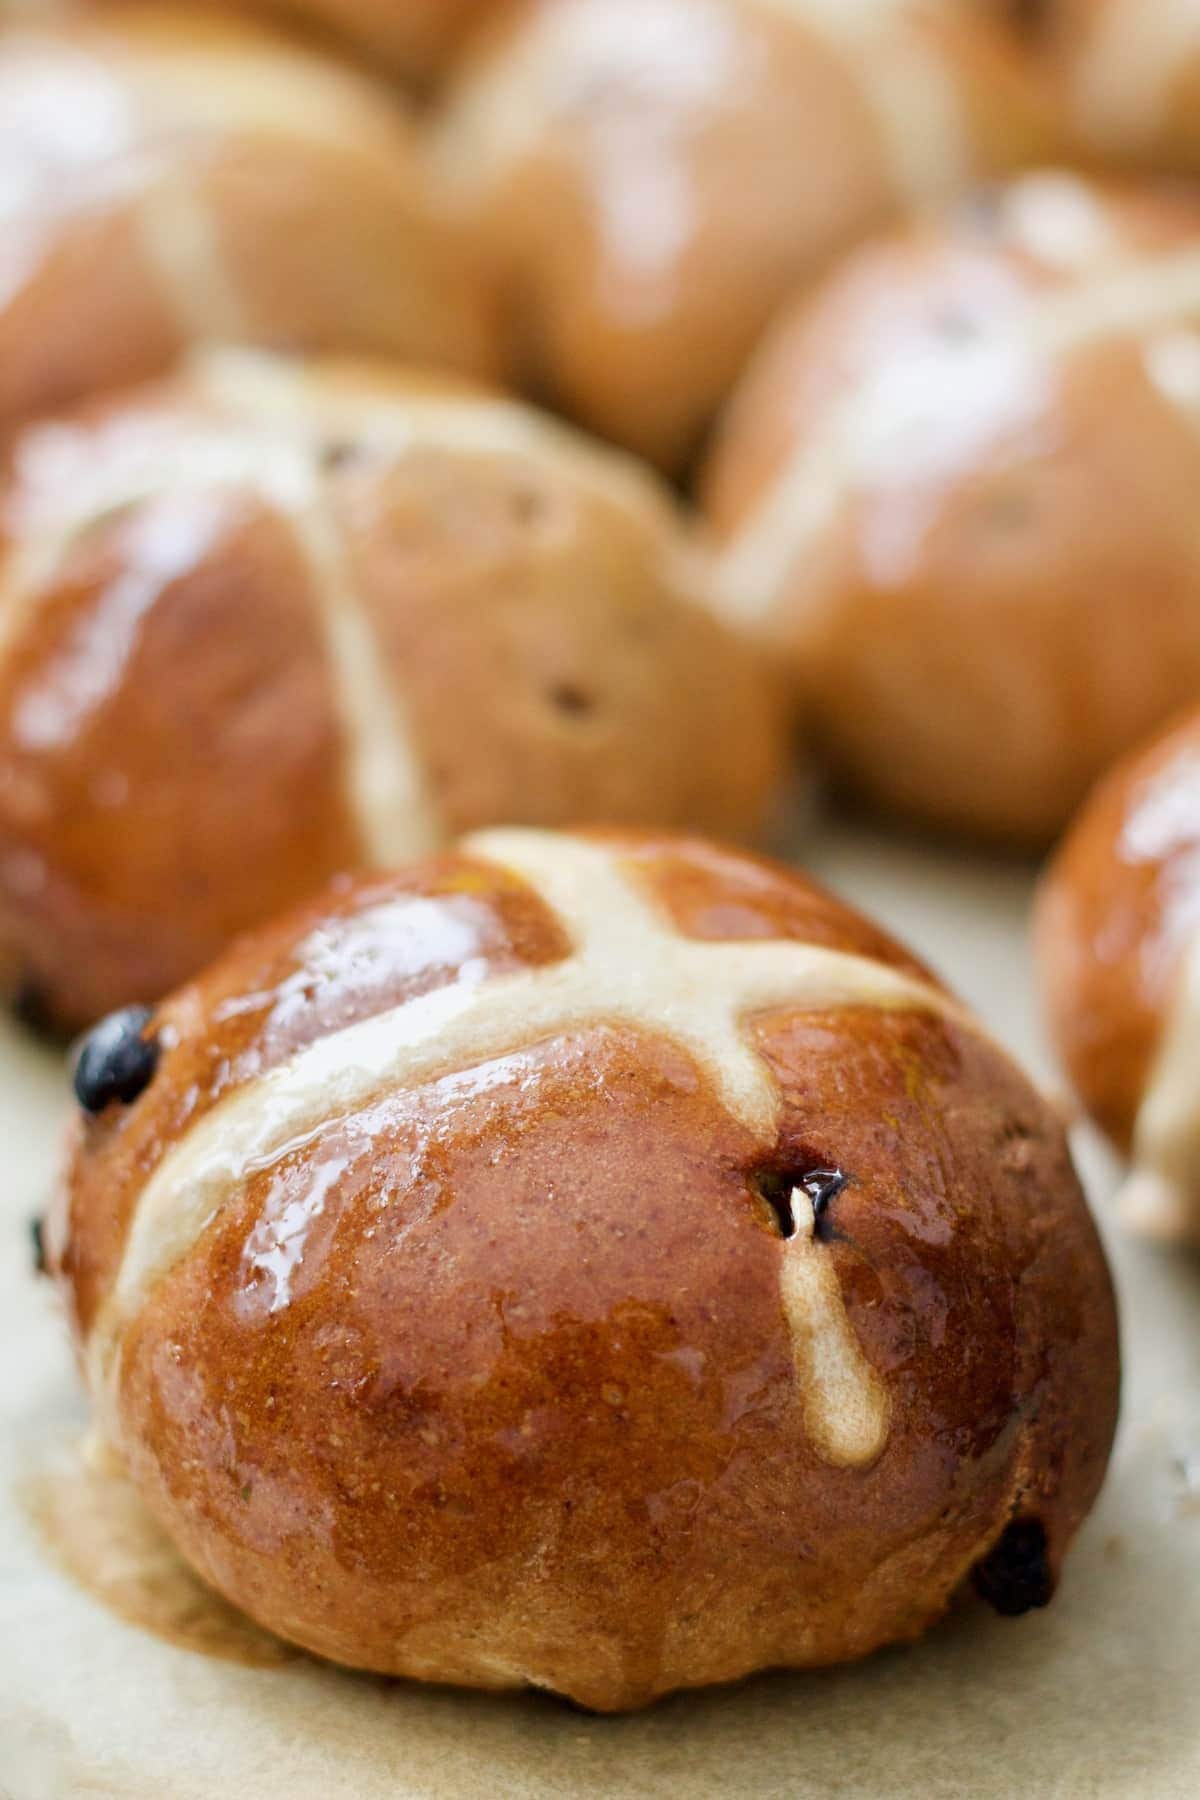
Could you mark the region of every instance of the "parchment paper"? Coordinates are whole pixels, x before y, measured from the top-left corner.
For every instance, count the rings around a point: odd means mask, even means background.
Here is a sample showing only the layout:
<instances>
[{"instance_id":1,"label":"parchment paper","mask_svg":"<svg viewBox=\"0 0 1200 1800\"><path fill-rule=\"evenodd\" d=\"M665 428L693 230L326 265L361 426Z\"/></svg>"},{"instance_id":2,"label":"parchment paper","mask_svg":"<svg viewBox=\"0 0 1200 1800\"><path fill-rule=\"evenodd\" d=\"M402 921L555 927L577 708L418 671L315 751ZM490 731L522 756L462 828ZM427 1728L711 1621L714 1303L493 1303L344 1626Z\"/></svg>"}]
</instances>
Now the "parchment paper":
<instances>
[{"instance_id":1,"label":"parchment paper","mask_svg":"<svg viewBox=\"0 0 1200 1800\"><path fill-rule=\"evenodd\" d=\"M820 1676L765 1676L738 1688L669 1700L647 1713L615 1720L584 1717L542 1697L475 1697L345 1675L302 1658L278 1669L250 1669L175 1648L121 1621L53 1566L22 1502L23 1485L85 1417L54 1298L31 1274L27 1225L53 1175L64 1066L9 1025L0 1022L0 1791L10 1800L118 1796L132 1800L369 1800L432 1796L830 1796L1188 1797L1200 1794L1200 1260L1135 1245L1106 1228L1114 1171L1086 1130L1077 1135L1081 1164L1113 1253L1123 1311L1126 1371L1121 1439L1102 1502L1069 1561L1061 1594L1047 1612L1008 1622L969 1602L922 1645ZM904 934L980 1008L995 1030L1043 1077L1051 1073L1037 1033L1025 933L1031 878L1022 868L891 841L845 826L823 829L804 846L807 865Z\"/></svg>"}]
</instances>

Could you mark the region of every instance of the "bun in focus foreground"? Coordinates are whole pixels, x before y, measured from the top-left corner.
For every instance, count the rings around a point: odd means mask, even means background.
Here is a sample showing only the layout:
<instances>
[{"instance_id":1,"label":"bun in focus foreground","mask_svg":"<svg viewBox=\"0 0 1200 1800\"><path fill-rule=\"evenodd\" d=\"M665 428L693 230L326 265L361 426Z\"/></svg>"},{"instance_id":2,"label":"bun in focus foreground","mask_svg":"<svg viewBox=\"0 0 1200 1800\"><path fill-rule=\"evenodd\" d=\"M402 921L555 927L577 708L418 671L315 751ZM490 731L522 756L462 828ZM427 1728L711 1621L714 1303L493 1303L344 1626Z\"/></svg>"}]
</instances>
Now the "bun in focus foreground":
<instances>
[{"instance_id":1,"label":"bun in focus foreground","mask_svg":"<svg viewBox=\"0 0 1200 1800\"><path fill-rule=\"evenodd\" d=\"M402 872L345 883L232 952L149 1021L110 1027L104 1052L137 1067L130 1033L158 1047L136 1099L111 1099L92 1056L65 1184L46 1236L101 1421L150 1507L200 1575L266 1627L333 1660L388 1673L495 1688L537 1685L605 1710L774 1665L821 1666L919 1635L968 1576L1005 1613L1044 1604L1103 1476L1115 1418L1118 1355L1111 1284L1057 1121L1023 1076L922 968L872 926L792 872L687 838L504 831Z\"/></svg>"}]
</instances>

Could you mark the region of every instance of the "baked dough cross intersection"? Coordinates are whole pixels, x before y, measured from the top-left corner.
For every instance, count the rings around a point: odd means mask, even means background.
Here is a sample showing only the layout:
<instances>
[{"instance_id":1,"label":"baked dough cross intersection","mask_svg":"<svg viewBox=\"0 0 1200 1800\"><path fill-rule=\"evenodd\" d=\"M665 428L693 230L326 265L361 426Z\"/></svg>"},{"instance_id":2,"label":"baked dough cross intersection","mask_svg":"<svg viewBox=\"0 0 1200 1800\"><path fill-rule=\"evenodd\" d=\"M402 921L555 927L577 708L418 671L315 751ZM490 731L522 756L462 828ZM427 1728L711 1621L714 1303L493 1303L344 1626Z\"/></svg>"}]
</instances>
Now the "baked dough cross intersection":
<instances>
[{"instance_id":1,"label":"baked dough cross intersection","mask_svg":"<svg viewBox=\"0 0 1200 1800\"><path fill-rule=\"evenodd\" d=\"M931 985L868 957L794 940L705 940L681 935L621 869L619 851L557 834L507 829L480 832L464 840L463 850L526 881L562 923L574 948L559 961L489 977L482 961L467 961L453 982L333 1033L232 1094L198 1121L150 1177L131 1223L119 1272L92 1339L97 1394L117 1373L123 1323L134 1315L155 1281L183 1257L220 1209L224 1196L331 1121L355 1113L387 1091L434 1083L543 1041L608 1023L662 1035L688 1051L729 1113L769 1147L776 1141L781 1100L775 1078L743 1030L748 1019L775 1008L820 1009L855 1006L919 1010L962 1019L957 1003ZM889 1399L850 1325L834 1266L815 1237L812 1202L799 1186L792 1192L795 1234L781 1241L781 1291L810 1441L825 1461L847 1467L865 1467L879 1455L888 1435Z\"/></svg>"}]
</instances>

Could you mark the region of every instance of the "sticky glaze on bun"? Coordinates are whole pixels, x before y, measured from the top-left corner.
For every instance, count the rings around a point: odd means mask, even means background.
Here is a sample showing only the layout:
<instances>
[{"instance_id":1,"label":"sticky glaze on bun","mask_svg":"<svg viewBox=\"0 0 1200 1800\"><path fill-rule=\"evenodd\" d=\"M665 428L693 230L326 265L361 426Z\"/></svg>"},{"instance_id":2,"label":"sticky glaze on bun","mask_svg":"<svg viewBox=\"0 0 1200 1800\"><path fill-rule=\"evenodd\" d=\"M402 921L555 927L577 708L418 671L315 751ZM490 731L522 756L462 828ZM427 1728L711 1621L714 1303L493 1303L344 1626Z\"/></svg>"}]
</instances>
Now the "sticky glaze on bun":
<instances>
[{"instance_id":1,"label":"sticky glaze on bun","mask_svg":"<svg viewBox=\"0 0 1200 1800\"><path fill-rule=\"evenodd\" d=\"M637 1706L675 1688L731 1679L766 1665L826 1665L923 1632L966 1579L1007 1614L1045 1604L1102 1477L1114 1424L1118 1357L1110 1280L1057 1120L1026 1079L943 988L892 940L795 873L691 838L498 830L403 871L344 883L241 945L147 1019L118 1021L91 1060L48 1243L100 1420L148 1505L202 1578L272 1631L338 1662L399 1675L500 1689L534 1684L599 1710ZM120 1060L122 1092L104 1087L104 1058Z\"/></svg>"},{"instance_id":2,"label":"sticky glaze on bun","mask_svg":"<svg viewBox=\"0 0 1200 1800\"><path fill-rule=\"evenodd\" d=\"M1043 989L1053 1035L1078 1095L1105 1133L1133 1165L1120 1202L1127 1223L1150 1234L1200 1245L1200 811L1200 716L1193 711L1108 774L1084 806L1043 882L1037 917L1037 944Z\"/></svg>"},{"instance_id":3,"label":"sticky glaze on bun","mask_svg":"<svg viewBox=\"0 0 1200 1800\"><path fill-rule=\"evenodd\" d=\"M647 471L525 408L421 375L370 367L305 367L227 353L197 362L185 377L32 424L14 439L0 482L0 985L47 1021L67 1030L121 1004L152 1000L206 963L233 933L291 904L339 869L397 861L472 826L506 820L656 822L751 835L761 823L783 754L776 690L759 652L716 621L678 511Z\"/></svg>"}]
</instances>

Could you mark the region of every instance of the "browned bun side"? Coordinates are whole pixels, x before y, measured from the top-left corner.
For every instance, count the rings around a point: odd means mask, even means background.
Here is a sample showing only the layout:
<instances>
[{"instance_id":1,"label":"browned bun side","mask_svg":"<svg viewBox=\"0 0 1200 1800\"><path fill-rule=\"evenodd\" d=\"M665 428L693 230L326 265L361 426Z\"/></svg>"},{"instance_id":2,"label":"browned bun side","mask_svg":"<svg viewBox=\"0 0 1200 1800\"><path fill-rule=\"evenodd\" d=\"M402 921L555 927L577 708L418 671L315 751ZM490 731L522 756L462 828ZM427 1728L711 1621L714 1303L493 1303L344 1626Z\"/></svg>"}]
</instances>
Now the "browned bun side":
<instances>
[{"instance_id":1,"label":"browned bun side","mask_svg":"<svg viewBox=\"0 0 1200 1800\"><path fill-rule=\"evenodd\" d=\"M1180 960L1200 917L1200 718L1193 711L1135 755L1118 765L1097 787L1069 831L1043 881L1036 914L1036 943L1043 996L1054 1041L1075 1089L1087 1109L1120 1150L1129 1152L1136 1117L1179 980Z\"/></svg>"},{"instance_id":2,"label":"browned bun side","mask_svg":"<svg viewBox=\"0 0 1200 1800\"><path fill-rule=\"evenodd\" d=\"M4 215L8 277L0 301L0 425L117 384L158 373L196 342L240 342L275 348L390 355L491 376L500 370L494 300L472 249L436 203L422 171L412 125L402 102L362 74L241 20L152 4L85 9L57 21L12 20L0 29L0 102L6 113L0 180L13 198Z\"/></svg>"},{"instance_id":3,"label":"browned bun side","mask_svg":"<svg viewBox=\"0 0 1200 1800\"><path fill-rule=\"evenodd\" d=\"M789 653L805 718L836 776L878 806L960 833L1026 846L1049 843L1105 768L1200 690L1200 549L1193 523L1200 448L1190 384L1197 378L1192 333L1200 314L1200 206L1177 189L1099 187L1067 175L1041 174L986 192L943 224L930 222L861 251L816 297L783 317L750 367L720 430L703 485L729 611Z\"/></svg>"},{"instance_id":4,"label":"browned bun side","mask_svg":"<svg viewBox=\"0 0 1200 1800\"><path fill-rule=\"evenodd\" d=\"M495 833L407 871L346 884L241 945L162 1007L146 1029L159 1058L142 1096L80 1120L48 1243L104 1420L150 1508L203 1578L273 1631L335 1660L383 1672L492 1688L538 1685L607 1711L772 1665L817 1667L919 1635L969 1574L1003 1612L1045 1603L1101 1480L1114 1426L1118 1358L1111 1286L1058 1122L1021 1074L899 947L793 872L690 839ZM767 1081L769 1123L743 1099L709 1032L689 1051L678 1023L700 1000L739 994L748 969L798 957L820 977L738 1025L740 1080ZM422 1016L455 1022L495 986L504 997L490 1040L466 1038L426 1080L403 1076ZM130 1273L185 1209L203 1143L223 1162L210 1211L145 1282ZM291 1137L297 1073L314 1046L338 1097ZM597 949L587 912L614 880L645 924ZM584 956L594 999L559 1030L544 1007ZM668 1023L653 1010L680 953L704 964ZM364 1082L362 1056L337 1029L388 1039L400 1060ZM830 948L868 959L838 1004L823 989ZM241 1166L238 1134L250 1128L281 1139ZM817 1373L823 1346L850 1384L838 1399ZM881 1010L878 983L910 981L912 1000ZM865 1442L855 1409L866 1393L875 1423Z\"/></svg>"},{"instance_id":5,"label":"browned bun side","mask_svg":"<svg viewBox=\"0 0 1200 1800\"><path fill-rule=\"evenodd\" d=\"M505 9L474 41L455 74L433 141L434 165L478 241L486 246L508 301L510 334L529 387L594 429L673 471L682 470L775 308L865 233L910 205L936 202L971 179L1052 155L1054 126L1033 74L1001 31L951 5L919 4L835 26L827 12L733 0L697 7L689 0L529 0Z\"/></svg>"},{"instance_id":6,"label":"browned bun side","mask_svg":"<svg viewBox=\"0 0 1200 1800\"><path fill-rule=\"evenodd\" d=\"M0 983L67 1031L122 1003L153 999L204 964L238 931L271 916L340 869L392 861L463 829L502 820L656 822L752 836L762 823L784 754L778 693L764 657L712 615L679 511L649 474L530 411L434 378L368 366L308 368L237 356L198 363L189 375L33 424L14 437L0 472L8 530L0 550Z\"/></svg>"}]
</instances>

